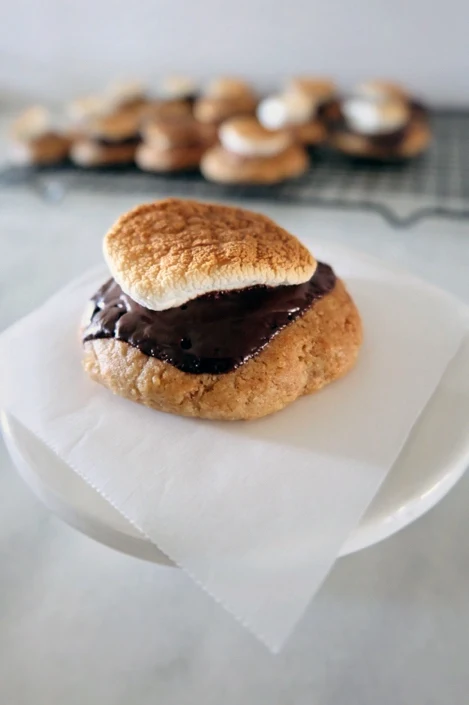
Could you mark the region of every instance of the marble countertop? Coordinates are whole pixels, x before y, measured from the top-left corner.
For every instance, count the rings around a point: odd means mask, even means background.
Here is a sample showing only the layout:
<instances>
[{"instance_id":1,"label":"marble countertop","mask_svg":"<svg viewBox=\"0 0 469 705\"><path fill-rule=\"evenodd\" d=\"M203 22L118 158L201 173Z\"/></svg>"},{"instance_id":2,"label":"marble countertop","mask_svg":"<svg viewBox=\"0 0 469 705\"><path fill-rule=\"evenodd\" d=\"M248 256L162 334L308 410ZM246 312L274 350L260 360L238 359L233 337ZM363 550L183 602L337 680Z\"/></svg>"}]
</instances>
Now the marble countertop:
<instances>
[{"instance_id":1,"label":"marble countertop","mask_svg":"<svg viewBox=\"0 0 469 705\"><path fill-rule=\"evenodd\" d=\"M46 511L17 476L2 444L0 448L0 704L5 705L155 705L345 705L465 705L469 688L467 649L469 645L469 559L467 554L469 475L431 513L389 540L338 562L281 655L274 657L177 569L162 568L119 554L74 531ZM44 200L39 194L12 187L0 192L0 328L6 327L100 257L101 236L118 214L137 202L133 196L69 193L58 203ZM377 216L263 204L258 206L289 228L348 245L396 263L469 301L469 229L466 222L426 221L409 230L393 230Z\"/></svg>"}]
</instances>

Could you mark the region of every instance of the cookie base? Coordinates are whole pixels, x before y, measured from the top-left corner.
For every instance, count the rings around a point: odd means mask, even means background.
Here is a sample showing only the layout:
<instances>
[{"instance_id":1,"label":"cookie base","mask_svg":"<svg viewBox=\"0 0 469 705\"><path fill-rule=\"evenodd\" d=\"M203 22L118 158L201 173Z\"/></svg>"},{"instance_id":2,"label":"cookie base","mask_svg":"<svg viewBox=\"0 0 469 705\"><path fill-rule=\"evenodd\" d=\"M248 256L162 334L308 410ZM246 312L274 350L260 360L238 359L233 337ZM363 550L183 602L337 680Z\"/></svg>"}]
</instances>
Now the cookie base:
<instances>
[{"instance_id":1,"label":"cookie base","mask_svg":"<svg viewBox=\"0 0 469 705\"><path fill-rule=\"evenodd\" d=\"M181 170L197 168L204 154L207 150L207 145L185 146L173 147L166 149L160 149L151 144L142 143L137 150L135 159L138 166L144 171L155 172L180 171Z\"/></svg>"},{"instance_id":2,"label":"cookie base","mask_svg":"<svg viewBox=\"0 0 469 705\"><path fill-rule=\"evenodd\" d=\"M403 160L416 157L426 150L431 140L431 132L428 125L420 121L416 121L410 125L407 133L401 144L393 148L384 148L374 144L364 136L349 132L339 132L331 134L329 140L330 145L339 151L348 156L359 158L387 161L392 160Z\"/></svg>"},{"instance_id":3,"label":"cookie base","mask_svg":"<svg viewBox=\"0 0 469 705\"><path fill-rule=\"evenodd\" d=\"M72 147L70 156L73 162L80 167L90 167L109 166L117 164L131 164L134 160L137 147L133 144L126 144L104 145L90 139L85 139L77 141Z\"/></svg>"},{"instance_id":4,"label":"cookie base","mask_svg":"<svg viewBox=\"0 0 469 705\"><path fill-rule=\"evenodd\" d=\"M221 146L216 146L206 152L201 163L201 171L207 179L221 183L234 184L238 183L251 184L272 184L281 182L287 179L298 177L305 172L308 166L308 157L304 148L299 145L293 145L277 155L269 157L241 157L226 150Z\"/></svg>"},{"instance_id":5,"label":"cookie base","mask_svg":"<svg viewBox=\"0 0 469 705\"><path fill-rule=\"evenodd\" d=\"M49 133L32 140L23 142L17 141L12 142L9 149L9 158L12 163L18 166L46 166L60 163L68 157L71 142L68 137L53 133Z\"/></svg>"},{"instance_id":6,"label":"cookie base","mask_svg":"<svg viewBox=\"0 0 469 705\"><path fill-rule=\"evenodd\" d=\"M196 119L202 123L207 123L219 125L224 121L232 117L240 115L253 115L256 109L257 101L253 95L245 94L230 98L215 98L203 96L196 101L194 107L194 115Z\"/></svg>"},{"instance_id":7,"label":"cookie base","mask_svg":"<svg viewBox=\"0 0 469 705\"><path fill-rule=\"evenodd\" d=\"M232 372L219 375L185 373L170 364L146 355L126 343L113 339L100 339L84 343L84 368L91 378L107 387L114 393L160 411L186 416L217 420L246 420L258 418L280 410L301 396L314 392L347 373L355 363L362 340L362 328L359 314L343 283L338 279L335 288L302 316L284 329L257 355Z\"/></svg>"}]
</instances>

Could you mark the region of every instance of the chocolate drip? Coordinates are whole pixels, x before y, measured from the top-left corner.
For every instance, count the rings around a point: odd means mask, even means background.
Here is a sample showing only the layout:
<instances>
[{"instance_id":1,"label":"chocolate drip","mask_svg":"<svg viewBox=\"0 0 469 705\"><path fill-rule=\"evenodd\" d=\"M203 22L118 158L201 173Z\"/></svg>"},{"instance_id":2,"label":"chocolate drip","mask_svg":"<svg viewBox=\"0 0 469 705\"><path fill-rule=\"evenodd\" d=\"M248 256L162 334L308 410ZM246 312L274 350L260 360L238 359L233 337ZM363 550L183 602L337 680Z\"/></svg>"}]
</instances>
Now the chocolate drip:
<instances>
[{"instance_id":1,"label":"chocolate drip","mask_svg":"<svg viewBox=\"0 0 469 705\"><path fill-rule=\"evenodd\" d=\"M315 274L308 282L299 285L274 287L258 286L234 291L210 293L194 299L179 307L160 311L150 310L134 302L112 278L93 296L94 309L89 323L83 334L83 342L104 338L113 338L127 343L149 356L168 362L184 372L195 374L205 373L218 374L231 372L262 350L276 334L307 311L311 306L334 288L336 279L333 269L319 262Z\"/></svg>"}]
</instances>

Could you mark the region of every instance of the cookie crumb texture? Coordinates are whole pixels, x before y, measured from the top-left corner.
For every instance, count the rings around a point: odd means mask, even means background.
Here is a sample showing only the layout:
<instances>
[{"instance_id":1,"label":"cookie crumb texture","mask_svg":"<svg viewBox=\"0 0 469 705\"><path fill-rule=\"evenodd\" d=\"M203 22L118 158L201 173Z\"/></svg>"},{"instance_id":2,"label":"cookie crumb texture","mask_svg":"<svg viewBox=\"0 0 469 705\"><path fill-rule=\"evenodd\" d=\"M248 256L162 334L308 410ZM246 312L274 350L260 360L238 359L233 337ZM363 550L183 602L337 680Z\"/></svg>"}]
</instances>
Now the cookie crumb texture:
<instances>
[{"instance_id":1,"label":"cookie crumb texture","mask_svg":"<svg viewBox=\"0 0 469 705\"><path fill-rule=\"evenodd\" d=\"M246 420L258 418L280 410L299 397L316 391L345 374L354 365L362 339L362 328L358 311L341 281L337 280L334 290L310 308L305 315L281 331L260 353L232 372L220 375L194 375L180 371L170 364L148 356L126 343L112 339L103 339L87 342L84 346L84 368L90 376L116 394L158 410L180 415L218 420Z\"/></svg>"}]
</instances>

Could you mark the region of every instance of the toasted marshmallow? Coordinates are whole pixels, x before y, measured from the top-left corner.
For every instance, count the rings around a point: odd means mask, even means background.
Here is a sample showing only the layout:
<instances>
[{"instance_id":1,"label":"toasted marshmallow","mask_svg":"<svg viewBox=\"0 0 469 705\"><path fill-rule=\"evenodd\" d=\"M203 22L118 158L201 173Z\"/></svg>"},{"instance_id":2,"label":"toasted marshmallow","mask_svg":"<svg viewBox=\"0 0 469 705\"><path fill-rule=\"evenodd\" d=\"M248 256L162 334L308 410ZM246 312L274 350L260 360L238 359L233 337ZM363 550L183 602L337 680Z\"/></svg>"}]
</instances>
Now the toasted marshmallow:
<instances>
[{"instance_id":1,"label":"toasted marshmallow","mask_svg":"<svg viewBox=\"0 0 469 705\"><path fill-rule=\"evenodd\" d=\"M315 103L311 98L300 92L291 92L269 97L261 101L257 109L257 116L261 124L266 128L271 130L275 130L294 125L304 124L310 120L314 114L315 110Z\"/></svg>"},{"instance_id":2,"label":"toasted marshmallow","mask_svg":"<svg viewBox=\"0 0 469 705\"><path fill-rule=\"evenodd\" d=\"M364 82L355 87L353 93L358 96L378 100L396 99L407 100L408 98L408 94L406 90L397 84L391 82L379 80L370 81Z\"/></svg>"},{"instance_id":3,"label":"toasted marshmallow","mask_svg":"<svg viewBox=\"0 0 469 705\"><path fill-rule=\"evenodd\" d=\"M78 124L86 122L91 119L105 115L109 110L109 102L102 96L95 94L91 94L76 99L68 104L66 111L68 116L73 122Z\"/></svg>"},{"instance_id":4,"label":"toasted marshmallow","mask_svg":"<svg viewBox=\"0 0 469 705\"><path fill-rule=\"evenodd\" d=\"M111 84L106 91L106 96L110 105L114 108L145 98L145 89L143 83L137 80L130 80L128 81L122 81Z\"/></svg>"},{"instance_id":5,"label":"toasted marshmallow","mask_svg":"<svg viewBox=\"0 0 469 705\"><path fill-rule=\"evenodd\" d=\"M220 99L230 99L235 98L241 95L250 94L251 90L248 84L243 80L231 77L222 77L213 80L209 83L204 93L207 97Z\"/></svg>"},{"instance_id":6,"label":"toasted marshmallow","mask_svg":"<svg viewBox=\"0 0 469 705\"><path fill-rule=\"evenodd\" d=\"M161 88L161 92L164 98L171 99L183 99L195 95L197 91L197 87L195 81L188 76L178 75L171 75L173 76L168 76L162 81Z\"/></svg>"},{"instance_id":7,"label":"toasted marshmallow","mask_svg":"<svg viewBox=\"0 0 469 705\"><path fill-rule=\"evenodd\" d=\"M229 119L221 125L219 132L219 138L222 145L225 149L241 156L251 157L274 156L288 148L292 141L291 137L287 132L277 131L270 131L261 126L255 118L246 116Z\"/></svg>"},{"instance_id":8,"label":"toasted marshmallow","mask_svg":"<svg viewBox=\"0 0 469 705\"><path fill-rule=\"evenodd\" d=\"M364 135L383 134L393 132L400 129L408 122L410 115L408 107L404 102L396 100L387 100L379 101L356 97L344 101L342 105L342 111L346 121L353 131Z\"/></svg>"},{"instance_id":9,"label":"toasted marshmallow","mask_svg":"<svg viewBox=\"0 0 469 705\"><path fill-rule=\"evenodd\" d=\"M11 127L11 134L14 139L20 141L28 141L33 140L41 136L50 130L52 125L51 117L49 111L45 108L41 106L32 106L23 112L14 122Z\"/></svg>"},{"instance_id":10,"label":"toasted marshmallow","mask_svg":"<svg viewBox=\"0 0 469 705\"><path fill-rule=\"evenodd\" d=\"M212 292L237 290L259 285L272 286L288 286L306 282L314 275L317 263L309 251L292 235L263 215L232 207L171 199L137 206L122 216L105 236L103 247L104 256L114 279L134 301L151 310L164 310L182 305L199 296Z\"/></svg>"}]
</instances>

